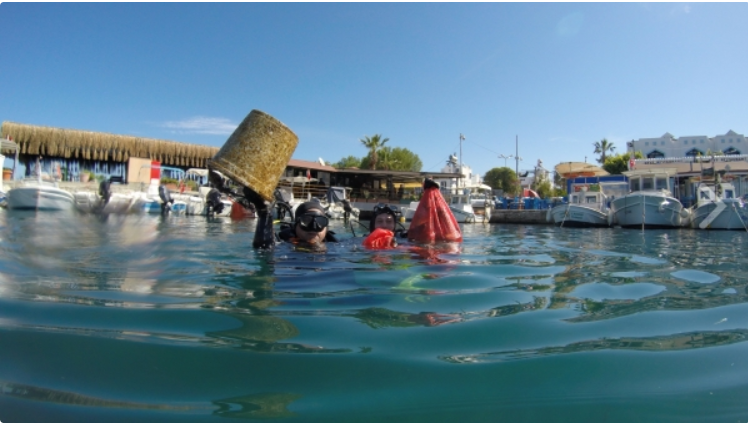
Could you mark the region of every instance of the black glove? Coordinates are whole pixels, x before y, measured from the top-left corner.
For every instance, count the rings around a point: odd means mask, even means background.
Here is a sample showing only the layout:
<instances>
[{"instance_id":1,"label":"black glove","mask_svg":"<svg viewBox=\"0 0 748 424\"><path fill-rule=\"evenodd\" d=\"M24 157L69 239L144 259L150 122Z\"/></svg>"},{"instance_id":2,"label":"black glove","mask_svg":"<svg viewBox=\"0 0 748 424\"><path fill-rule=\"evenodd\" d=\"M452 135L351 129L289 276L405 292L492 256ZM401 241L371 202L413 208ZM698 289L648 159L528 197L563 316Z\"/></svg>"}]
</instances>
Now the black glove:
<instances>
[{"instance_id":1,"label":"black glove","mask_svg":"<svg viewBox=\"0 0 748 424\"><path fill-rule=\"evenodd\" d=\"M264 199L257 193L253 190L247 187L243 187L244 199L255 207L257 223L253 243L254 248L270 249L274 246L275 240L272 215L270 212L274 206L274 202L269 202Z\"/></svg>"},{"instance_id":2,"label":"black glove","mask_svg":"<svg viewBox=\"0 0 748 424\"><path fill-rule=\"evenodd\" d=\"M253 190L247 187L243 187L243 195L246 200L255 207L256 211L269 210L273 203L268 202Z\"/></svg>"}]
</instances>

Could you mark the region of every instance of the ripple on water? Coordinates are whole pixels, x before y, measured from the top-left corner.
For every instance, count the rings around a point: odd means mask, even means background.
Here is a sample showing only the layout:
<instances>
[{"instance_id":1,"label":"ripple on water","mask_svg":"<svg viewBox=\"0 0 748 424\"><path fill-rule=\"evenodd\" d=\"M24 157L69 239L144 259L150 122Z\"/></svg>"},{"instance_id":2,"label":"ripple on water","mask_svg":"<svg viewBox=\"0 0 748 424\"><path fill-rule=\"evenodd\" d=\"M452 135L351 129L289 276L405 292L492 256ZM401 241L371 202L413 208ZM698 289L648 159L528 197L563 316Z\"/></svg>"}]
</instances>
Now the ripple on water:
<instances>
[{"instance_id":1,"label":"ripple on water","mask_svg":"<svg viewBox=\"0 0 748 424\"><path fill-rule=\"evenodd\" d=\"M634 278L643 277L649 274L646 272L635 271L631 271L629 272L614 272L610 274L612 277L627 278Z\"/></svg>"},{"instance_id":2,"label":"ripple on water","mask_svg":"<svg viewBox=\"0 0 748 424\"><path fill-rule=\"evenodd\" d=\"M639 256L634 256L631 258L631 262L646 264L657 265L663 264L667 263L667 261L662 259L645 257Z\"/></svg>"},{"instance_id":3,"label":"ripple on water","mask_svg":"<svg viewBox=\"0 0 748 424\"><path fill-rule=\"evenodd\" d=\"M658 294L667 289L663 286L651 283L635 283L619 285L614 285L607 283L595 283L591 284L585 284L576 288L571 292L571 296L578 298L595 300L596 301L625 299L629 299L633 300L640 299Z\"/></svg>"},{"instance_id":4,"label":"ripple on water","mask_svg":"<svg viewBox=\"0 0 748 424\"><path fill-rule=\"evenodd\" d=\"M720 277L714 274L702 271L694 270L681 270L670 273L673 277L693 282L704 284L710 284L715 283L720 280Z\"/></svg>"}]
</instances>

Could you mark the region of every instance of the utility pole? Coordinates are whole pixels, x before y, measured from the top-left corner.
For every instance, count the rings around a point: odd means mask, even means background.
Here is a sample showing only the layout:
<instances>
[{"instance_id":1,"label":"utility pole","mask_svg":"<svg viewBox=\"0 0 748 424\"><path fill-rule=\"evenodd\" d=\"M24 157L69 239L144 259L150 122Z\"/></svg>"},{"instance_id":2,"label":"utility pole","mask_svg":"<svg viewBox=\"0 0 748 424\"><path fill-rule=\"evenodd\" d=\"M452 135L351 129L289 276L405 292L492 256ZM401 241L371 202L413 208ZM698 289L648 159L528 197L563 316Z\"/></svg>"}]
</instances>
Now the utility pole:
<instances>
[{"instance_id":1,"label":"utility pole","mask_svg":"<svg viewBox=\"0 0 748 424\"><path fill-rule=\"evenodd\" d=\"M519 158L518 149L518 135L516 135L515 144L515 156L516 164L515 171L517 176L519 176L518 169Z\"/></svg>"},{"instance_id":2,"label":"utility pole","mask_svg":"<svg viewBox=\"0 0 748 424\"><path fill-rule=\"evenodd\" d=\"M459 170L460 176L458 180L458 193L461 188L462 172L462 143L465 139L464 135L460 132L460 149L459 166Z\"/></svg>"}]
</instances>

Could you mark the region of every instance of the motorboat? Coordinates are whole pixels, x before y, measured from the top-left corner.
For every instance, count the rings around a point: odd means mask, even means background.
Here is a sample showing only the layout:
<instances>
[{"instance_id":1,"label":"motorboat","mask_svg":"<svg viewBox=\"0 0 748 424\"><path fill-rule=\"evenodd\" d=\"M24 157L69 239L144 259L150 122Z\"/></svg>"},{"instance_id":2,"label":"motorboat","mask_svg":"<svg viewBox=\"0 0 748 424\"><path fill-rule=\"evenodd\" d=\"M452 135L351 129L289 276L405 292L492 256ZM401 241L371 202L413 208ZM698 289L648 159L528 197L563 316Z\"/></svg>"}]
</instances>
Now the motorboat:
<instances>
[{"instance_id":1,"label":"motorboat","mask_svg":"<svg viewBox=\"0 0 748 424\"><path fill-rule=\"evenodd\" d=\"M230 216L232 208L233 202L220 193L217 189L202 184L198 189L197 193L186 193L182 192L175 194L170 194L175 201L173 205L180 209L182 202L184 205L184 213L188 215L215 216ZM207 184L208 178L208 169L189 168L184 174L179 186L185 187L184 181L191 177L196 178ZM221 174L216 171L221 177L224 177Z\"/></svg>"},{"instance_id":2,"label":"motorboat","mask_svg":"<svg viewBox=\"0 0 748 424\"><path fill-rule=\"evenodd\" d=\"M697 202L693 210L690 224L691 228L700 229L727 230L748 230L748 209L742 199L736 196L736 189L730 182L722 182L718 174L717 181L711 184L702 180L697 187Z\"/></svg>"},{"instance_id":3,"label":"motorboat","mask_svg":"<svg viewBox=\"0 0 748 424\"><path fill-rule=\"evenodd\" d=\"M232 208L233 202L219 193L217 189L209 187L198 187L198 195L174 195L186 203L186 215L215 216L230 216Z\"/></svg>"},{"instance_id":4,"label":"motorboat","mask_svg":"<svg viewBox=\"0 0 748 424\"><path fill-rule=\"evenodd\" d=\"M568 202L559 204L549 209L546 216L547 221L561 227L609 227L614 223L611 218L609 203L615 198L626 193L629 185L625 182L603 182L599 183L587 184L576 187L578 191L572 192L569 196Z\"/></svg>"},{"instance_id":5,"label":"motorboat","mask_svg":"<svg viewBox=\"0 0 748 424\"><path fill-rule=\"evenodd\" d=\"M104 195L90 191L79 191L74 193L75 205L80 212L89 213L114 214L142 213L142 205L137 205L138 201L144 194L140 192L133 192L119 193L121 192L110 193L109 198Z\"/></svg>"},{"instance_id":6,"label":"motorboat","mask_svg":"<svg viewBox=\"0 0 748 424\"><path fill-rule=\"evenodd\" d=\"M473 197L476 193L473 192L470 187L463 188L462 193L447 195L447 203L455 218L458 223L465 223L488 222L490 218L491 208L490 202L480 194L479 202L483 201L482 213L477 213L481 206L473 206Z\"/></svg>"},{"instance_id":7,"label":"motorboat","mask_svg":"<svg viewBox=\"0 0 748 424\"><path fill-rule=\"evenodd\" d=\"M320 202L325 210L325 214L330 218L335 219L346 219L352 216L357 218L360 214L360 210L358 208L352 207L348 196L350 189L345 187L333 186L328 188L326 197L327 198Z\"/></svg>"},{"instance_id":8,"label":"motorboat","mask_svg":"<svg viewBox=\"0 0 748 424\"><path fill-rule=\"evenodd\" d=\"M74 205L75 201L72 193L59 188L58 182L47 173L42 171L38 157L35 170L36 174L36 178L26 178L18 183L6 193L7 209L45 210L64 211L71 211L75 209Z\"/></svg>"},{"instance_id":9,"label":"motorboat","mask_svg":"<svg viewBox=\"0 0 748 424\"><path fill-rule=\"evenodd\" d=\"M180 198L175 198L167 187L161 183L160 178L155 178L151 177L149 185L145 192L137 192L132 207L137 212L141 212L151 214L164 214L169 213L182 215L186 213L187 203ZM160 171L167 170L181 175L180 180L183 180L185 171L181 169L159 165L148 164L141 167L141 171L146 168L151 169L158 169L160 176Z\"/></svg>"},{"instance_id":10,"label":"motorboat","mask_svg":"<svg viewBox=\"0 0 748 424\"><path fill-rule=\"evenodd\" d=\"M31 179L21 180L20 184L9 190L6 195L7 209L52 210L74 210L74 198L72 193L61 189L53 183Z\"/></svg>"},{"instance_id":11,"label":"motorboat","mask_svg":"<svg viewBox=\"0 0 748 424\"><path fill-rule=\"evenodd\" d=\"M640 170L627 171L623 173L628 179L629 185L628 193L611 201L611 224L615 223L624 228L679 228L690 222L690 211L684 207L680 201L673 196L671 188L672 178L676 173L676 168L653 168Z\"/></svg>"},{"instance_id":12,"label":"motorboat","mask_svg":"<svg viewBox=\"0 0 748 424\"><path fill-rule=\"evenodd\" d=\"M135 198L134 210L140 210L145 213L152 214L161 214L170 213L182 215L186 213L187 204L184 200L175 198L171 194L170 190L163 185L150 184L144 196L141 192L140 196Z\"/></svg>"},{"instance_id":13,"label":"motorboat","mask_svg":"<svg viewBox=\"0 0 748 424\"><path fill-rule=\"evenodd\" d=\"M608 218L609 211L605 195L599 191L588 191L586 188L581 191L570 194L568 202L563 204L558 205L548 210L546 219L558 226L563 227L609 227L610 225Z\"/></svg>"}]
</instances>

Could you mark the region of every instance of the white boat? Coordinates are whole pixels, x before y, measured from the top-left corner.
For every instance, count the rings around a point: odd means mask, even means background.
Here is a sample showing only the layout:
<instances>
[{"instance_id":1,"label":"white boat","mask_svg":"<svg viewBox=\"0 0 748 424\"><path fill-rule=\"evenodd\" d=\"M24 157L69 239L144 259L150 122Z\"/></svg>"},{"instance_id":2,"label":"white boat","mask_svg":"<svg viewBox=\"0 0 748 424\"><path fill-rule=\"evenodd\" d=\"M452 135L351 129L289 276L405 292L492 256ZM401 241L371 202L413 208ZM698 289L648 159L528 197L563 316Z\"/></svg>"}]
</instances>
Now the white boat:
<instances>
[{"instance_id":1,"label":"white boat","mask_svg":"<svg viewBox=\"0 0 748 424\"><path fill-rule=\"evenodd\" d=\"M190 193L182 193L170 194L175 201L172 206L181 209L184 204L184 213L188 215L215 216L230 216L233 202L211 187L205 185L198 187L198 194ZM207 183L208 179L208 169L189 168L184 174L183 179L194 176L202 179L202 182Z\"/></svg>"},{"instance_id":2,"label":"white boat","mask_svg":"<svg viewBox=\"0 0 748 424\"><path fill-rule=\"evenodd\" d=\"M624 172L629 181L629 193L611 201L611 223L616 223L624 228L677 228L682 227L690 221L690 211L684 207L678 199L673 196L671 189L671 177L676 175L676 168L654 168L650 169L629 171Z\"/></svg>"},{"instance_id":3,"label":"white boat","mask_svg":"<svg viewBox=\"0 0 748 424\"><path fill-rule=\"evenodd\" d=\"M12 209L53 210L59 210L70 211L74 210L74 198L72 194L55 186L53 183L28 179L23 181L18 185L7 192L6 196L7 208Z\"/></svg>"},{"instance_id":4,"label":"white boat","mask_svg":"<svg viewBox=\"0 0 748 424\"><path fill-rule=\"evenodd\" d=\"M601 191L588 191L586 188L579 192L575 192L569 195L569 202L558 205L548 210L546 218L549 221L560 227L610 227L608 216L609 212L606 196Z\"/></svg>"},{"instance_id":5,"label":"white boat","mask_svg":"<svg viewBox=\"0 0 748 424\"><path fill-rule=\"evenodd\" d=\"M38 157L35 170L36 174L36 178L28 178L21 181L6 193L7 208L12 209L41 210L73 211L75 202L72 193L59 188L57 183L46 173L42 171Z\"/></svg>"},{"instance_id":6,"label":"white boat","mask_svg":"<svg viewBox=\"0 0 748 424\"><path fill-rule=\"evenodd\" d=\"M700 229L729 230L743 230L748 231L748 209L745 204L736 194L735 186L728 182L722 182L718 176L716 182L711 184L703 181L697 186L697 202L692 213L690 224L691 228Z\"/></svg>"},{"instance_id":7,"label":"white boat","mask_svg":"<svg viewBox=\"0 0 748 424\"><path fill-rule=\"evenodd\" d=\"M139 192L135 198L132 208L136 211L141 211L145 213L156 214L169 213L182 215L186 213L187 204L184 200L175 198L169 189L162 185L159 178L152 178L146 192L145 193ZM144 169L150 169L155 167L161 170L167 170L179 173L183 175L185 171L181 169L165 166L157 165L147 165L142 166L140 172Z\"/></svg>"},{"instance_id":8,"label":"white boat","mask_svg":"<svg viewBox=\"0 0 748 424\"><path fill-rule=\"evenodd\" d=\"M100 194L90 191L80 191L74 193L75 203L76 208L80 211L86 213L119 214L142 213L142 206L136 205L137 199L145 195L141 192L111 193L108 202Z\"/></svg>"},{"instance_id":9,"label":"white boat","mask_svg":"<svg viewBox=\"0 0 748 424\"><path fill-rule=\"evenodd\" d=\"M217 190L210 187L198 187L198 195L175 194L174 198L186 202L186 215L215 216L221 216L223 217L230 216L233 202L220 194ZM215 194L211 193L214 190Z\"/></svg>"},{"instance_id":10,"label":"white boat","mask_svg":"<svg viewBox=\"0 0 748 424\"><path fill-rule=\"evenodd\" d=\"M349 188L336 186L333 186L328 188L326 199L324 199L320 202L325 210L325 214L330 218L335 219L345 219L352 216L356 219L360 214L360 209L351 206L348 194L350 190Z\"/></svg>"},{"instance_id":11,"label":"white boat","mask_svg":"<svg viewBox=\"0 0 748 424\"><path fill-rule=\"evenodd\" d=\"M468 186L462 189L462 193L454 194L446 194L445 197L450 208L458 223L465 223L488 222L491 214L491 204L486 193L486 189L490 193L490 186L482 184L478 186ZM473 199L475 195L478 199Z\"/></svg>"},{"instance_id":12,"label":"white boat","mask_svg":"<svg viewBox=\"0 0 748 424\"><path fill-rule=\"evenodd\" d=\"M187 203L184 200L176 198L164 185L157 185L152 183L145 194L135 198L133 209L140 210L145 213L154 214L170 213L175 214L186 214Z\"/></svg>"},{"instance_id":13,"label":"white boat","mask_svg":"<svg viewBox=\"0 0 748 424\"><path fill-rule=\"evenodd\" d=\"M559 204L548 210L546 217L547 221L562 227L609 227L613 224L609 203L614 199L626 194L628 190L628 182L598 182L574 187L579 190L571 193L567 203Z\"/></svg>"}]
</instances>

